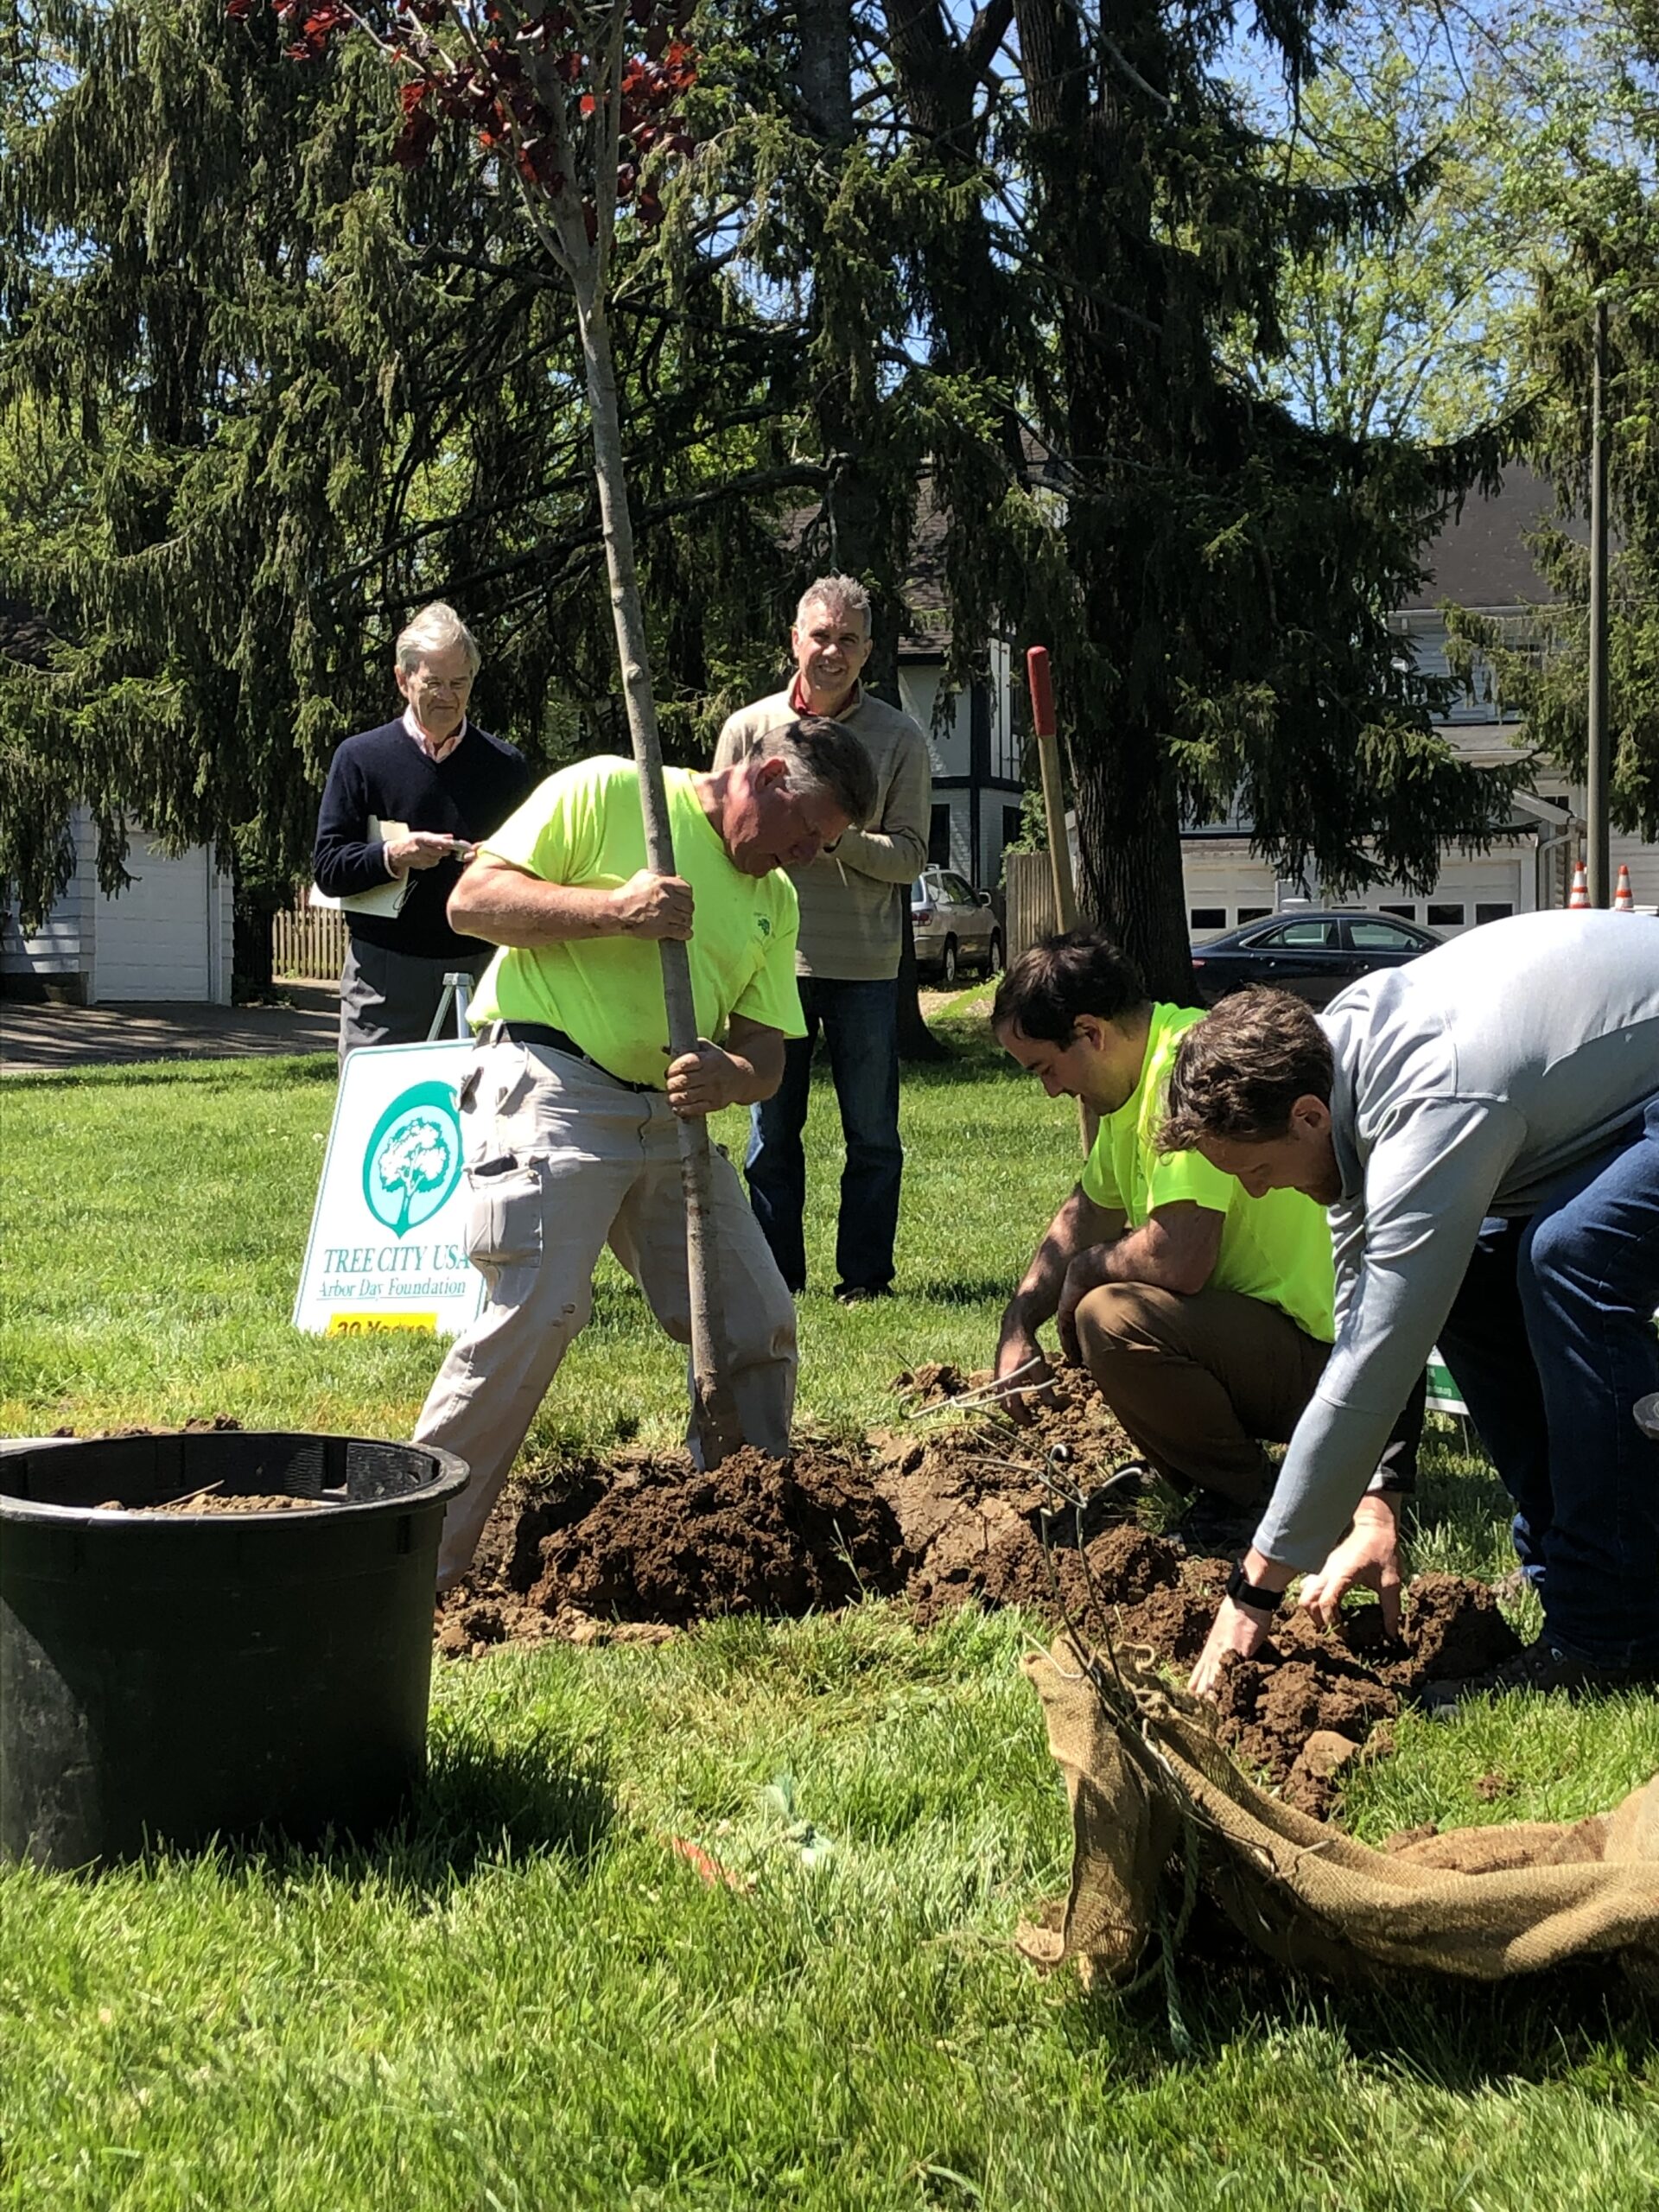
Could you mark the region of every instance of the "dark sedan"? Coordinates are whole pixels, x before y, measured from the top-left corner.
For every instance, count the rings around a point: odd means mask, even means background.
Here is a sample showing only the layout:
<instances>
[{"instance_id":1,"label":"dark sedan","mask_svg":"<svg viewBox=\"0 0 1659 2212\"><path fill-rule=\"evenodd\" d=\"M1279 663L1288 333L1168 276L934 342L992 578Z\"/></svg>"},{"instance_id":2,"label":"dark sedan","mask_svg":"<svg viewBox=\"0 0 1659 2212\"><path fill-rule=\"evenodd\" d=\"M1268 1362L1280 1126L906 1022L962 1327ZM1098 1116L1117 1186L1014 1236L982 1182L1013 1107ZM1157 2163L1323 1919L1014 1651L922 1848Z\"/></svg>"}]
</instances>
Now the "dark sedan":
<instances>
[{"instance_id":1,"label":"dark sedan","mask_svg":"<svg viewBox=\"0 0 1659 2212\"><path fill-rule=\"evenodd\" d=\"M1378 968L1398 966L1434 948L1441 940L1430 931L1402 919L1357 911L1294 911L1250 922L1203 944L1192 955L1196 981L1209 1004L1248 983L1291 991L1319 1007L1350 982Z\"/></svg>"}]
</instances>

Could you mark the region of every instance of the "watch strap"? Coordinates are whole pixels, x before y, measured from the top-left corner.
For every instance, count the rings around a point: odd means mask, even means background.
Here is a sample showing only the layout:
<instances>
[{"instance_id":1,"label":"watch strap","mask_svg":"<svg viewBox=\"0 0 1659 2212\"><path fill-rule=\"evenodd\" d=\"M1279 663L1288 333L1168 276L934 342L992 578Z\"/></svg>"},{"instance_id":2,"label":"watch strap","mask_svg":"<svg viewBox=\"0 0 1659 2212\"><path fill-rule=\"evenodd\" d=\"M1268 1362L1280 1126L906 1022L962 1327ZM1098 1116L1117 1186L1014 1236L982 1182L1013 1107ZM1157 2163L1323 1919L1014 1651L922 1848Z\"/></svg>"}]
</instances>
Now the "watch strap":
<instances>
[{"instance_id":1,"label":"watch strap","mask_svg":"<svg viewBox=\"0 0 1659 2212\"><path fill-rule=\"evenodd\" d=\"M1247 1580L1242 1560L1235 1563L1226 1582L1225 1593L1228 1599L1236 1604L1271 1613L1278 1610L1284 1593L1256 1585Z\"/></svg>"}]
</instances>

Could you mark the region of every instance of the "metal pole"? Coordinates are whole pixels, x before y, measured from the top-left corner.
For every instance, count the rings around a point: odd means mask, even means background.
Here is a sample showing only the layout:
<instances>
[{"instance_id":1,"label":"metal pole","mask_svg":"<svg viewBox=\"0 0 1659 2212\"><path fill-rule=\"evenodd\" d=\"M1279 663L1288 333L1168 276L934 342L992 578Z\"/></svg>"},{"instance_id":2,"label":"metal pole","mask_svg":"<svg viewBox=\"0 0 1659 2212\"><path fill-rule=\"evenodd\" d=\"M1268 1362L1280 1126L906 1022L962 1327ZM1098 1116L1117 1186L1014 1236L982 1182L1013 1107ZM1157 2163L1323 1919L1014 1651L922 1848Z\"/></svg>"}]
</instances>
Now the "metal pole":
<instances>
[{"instance_id":1,"label":"metal pole","mask_svg":"<svg viewBox=\"0 0 1659 2212\"><path fill-rule=\"evenodd\" d=\"M1589 898L1592 907L1605 909L1611 906L1610 841L1610 795L1611 754L1609 703L1607 571L1608 568L1608 461L1605 416L1607 365L1607 309L1605 299L1597 299L1593 312L1587 735L1586 864Z\"/></svg>"}]
</instances>

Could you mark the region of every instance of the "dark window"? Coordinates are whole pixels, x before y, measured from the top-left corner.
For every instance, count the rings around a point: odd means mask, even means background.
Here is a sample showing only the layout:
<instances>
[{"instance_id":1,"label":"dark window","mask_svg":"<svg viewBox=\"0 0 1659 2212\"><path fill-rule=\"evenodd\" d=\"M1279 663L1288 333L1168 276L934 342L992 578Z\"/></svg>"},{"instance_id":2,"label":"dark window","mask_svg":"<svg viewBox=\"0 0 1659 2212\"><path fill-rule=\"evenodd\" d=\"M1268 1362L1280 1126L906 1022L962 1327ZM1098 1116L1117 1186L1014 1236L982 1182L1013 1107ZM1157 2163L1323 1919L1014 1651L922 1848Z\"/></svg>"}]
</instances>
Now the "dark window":
<instances>
[{"instance_id":1,"label":"dark window","mask_svg":"<svg viewBox=\"0 0 1659 2212\"><path fill-rule=\"evenodd\" d=\"M950 856L951 811L949 803L931 805L928 851L929 862L937 865L948 865Z\"/></svg>"},{"instance_id":2,"label":"dark window","mask_svg":"<svg viewBox=\"0 0 1659 2212\"><path fill-rule=\"evenodd\" d=\"M1431 903L1427 908L1427 921L1431 927L1462 927L1465 919L1465 908L1462 903L1437 904Z\"/></svg>"},{"instance_id":3,"label":"dark window","mask_svg":"<svg viewBox=\"0 0 1659 2212\"><path fill-rule=\"evenodd\" d=\"M1415 905L1391 904L1381 904L1377 910L1381 913L1414 922L1417 918Z\"/></svg>"},{"instance_id":4,"label":"dark window","mask_svg":"<svg viewBox=\"0 0 1659 2212\"><path fill-rule=\"evenodd\" d=\"M1320 949L1331 947L1335 942L1335 925L1325 920L1301 920L1283 925L1280 928L1264 932L1252 940L1255 945L1271 949Z\"/></svg>"},{"instance_id":5,"label":"dark window","mask_svg":"<svg viewBox=\"0 0 1659 2212\"><path fill-rule=\"evenodd\" d=\"M1511 902L1477 902L1475 909L1475 921L1477 925L1510 917L1515 911Z\"/></svg>"},{"instance_id":6,"label":"dark window","mask_svg":"<svg viewBox=\"0 0 1659 2212\"><path fill-rule=\"evenodd\" d=\"M1241 926L1251 922L1264 918L1274 911L1270 907L1260 906L1240 906L1236 912L1237 924Z\"/></svg>"},{"instance_id":7,"label":"dark window","mask_svg":"<svg viewBox=\"0 0 1659 2212\"><path fill-rule=\"evenodd\" d=\"M1226 911L1224 907L1194 907L1190 910L1189 916L1190 927L1193 929L1220 930L1226 926Z\"/></svg>"},{"instance_id":8,"label":"dark window","mask_svg":"<svg viewBox=\"0 0 1659 2212\"><path fill-rule=\"evenodd\" d=\"M1014 842L1020 836L1022 820L1021 808L1005 806L1002 810L1002 823L1003 841L1005 847Z\"/></svg>"},{"instance_id":9,"label":"dark window","mask_svg":"<svg viewBox=\"0 0 1659 2212\"><path fill-rule=\"evenodd\" d=\"M1350 925L1351 943L1356 950L1412 951L1421 948L1422 940L1414 933L1381 918L1375 919L1355 919Z\"/></svg>"}]
</instances>

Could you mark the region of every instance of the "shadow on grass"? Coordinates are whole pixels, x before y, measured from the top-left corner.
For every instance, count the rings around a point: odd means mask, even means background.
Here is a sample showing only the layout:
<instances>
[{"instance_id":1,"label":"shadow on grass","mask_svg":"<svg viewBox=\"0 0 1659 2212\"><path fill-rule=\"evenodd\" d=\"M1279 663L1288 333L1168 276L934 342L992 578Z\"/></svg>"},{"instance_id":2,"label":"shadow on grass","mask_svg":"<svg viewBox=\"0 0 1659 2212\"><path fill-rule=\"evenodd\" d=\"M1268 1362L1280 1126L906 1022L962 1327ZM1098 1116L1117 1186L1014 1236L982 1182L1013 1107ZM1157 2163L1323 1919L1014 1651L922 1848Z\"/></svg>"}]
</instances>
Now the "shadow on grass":
<instances>
[{"instance_id":1,"label":"shadow on grass","mask_svg":"<svg viewBox=\"0 0 1659 2212\"><path fill-rule=\"evenodd\" d=\"M8 1092L191 1085L288 1090L296 1084L336 1086L339 1074L336 1055L332 1050L314 1054L194 1055L162 1060L100 1063L61 1070L21 1070L4 1077Z\"/></svg>"},{"instance_id":2,"label":"shadow on grass","mask_svg":"<svg viewBox=\"0 0 1659 2212\"><path fill-rule=\"evenodd\" d=\"M269 1833L233 1842L214 1840L199 1851L175 1854L163 1847L134 1863L153 1865L171 1857L216 1860L227 1872L282 1881L310 1881L321 1874L346 1884L378 1881L418 1896L442 1896L482 1871L552 1857L563 1859L580 1878L604 1852L618 1811L607 1759L591 1743L544 1725L526 1739L505 1745L468 1728L453 1727L433 1736L426 1778L399 1819L367 1838L329 1830L314 1842Z\"/></svg>"},{"instance_id":3,"label":"shadow on grass","mask_svg":"<svg viewBox=\"0 0 1659 2212\"><path fill-rule=\"evenodd\" d=\"M963 1276L925 1278L914 1282L899 1280L899 1293L904 1298L950 1306L1006 1302L1014 1287L1011 1276ZM988 1342L988 1357L995 1346Z\"/></svg>"},{"instance_id":4,"label":"shadow on grass","mask_svg":"<svg viewBox=\"0 0 1659 2212\"><path fill-rule=\"evenodd\" d=\"M1075 1993L1067 2008L1067 2033L1079 2048L1105 2043L1143 2079L1155 2079L1173 2062L1211 2066L1240 2041L1300 2028L1338 2036L1360 2063L1461 2094L1514 2079L1539 2083L1572 2077L1597 2094L1617 2094L1620 2082L1637 2088L1641 2072L1659 2052L1659 2017L1652 1997L1625 1980L1611 1957L1491 1984L1403 1973L1386 1982L1334 1986L1237 1955L1243 1940L1227 1931L1213 1939L1231 1947L1228 1962L1218 1968L1213 1957L1182 1956L1176 1965L1177 2023L1166 1998L1162 1977L1124 2003L1106 1992Z\"/></svg>"}]
</instances>

